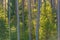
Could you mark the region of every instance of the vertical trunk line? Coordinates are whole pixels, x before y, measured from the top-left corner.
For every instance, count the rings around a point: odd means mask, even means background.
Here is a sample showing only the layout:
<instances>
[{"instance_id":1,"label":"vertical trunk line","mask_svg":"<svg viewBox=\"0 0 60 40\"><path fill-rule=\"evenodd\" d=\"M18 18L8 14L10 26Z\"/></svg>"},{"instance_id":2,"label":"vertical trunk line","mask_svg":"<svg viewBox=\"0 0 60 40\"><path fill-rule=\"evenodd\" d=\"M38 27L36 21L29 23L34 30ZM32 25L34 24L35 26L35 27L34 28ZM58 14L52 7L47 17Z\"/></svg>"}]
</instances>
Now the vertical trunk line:
<instances>
[{"instance_id":1,"label":"vertical trunk line","mask_svg":"<svg viewBox=\"0 0 60 40\"><path fill-rule=\"evenodd\" d=\"M60 0L58 0L57 4L58 3L57 13L57 17L58 25L58 40L60 40L60 3L59 5L60 1Z\"/></svg>"},{"instance_id":2,"label":"vertical trunk line","mask_svg":"<svg viewBox=\"0 0 60 40\"><path fill-rule=\"evenodd\" d=\"M23 36L22 34L23 37L23 40L25 40L24 36L25 37L24 31L25 33L25 28L24 17L24 1L26 0L22 0L22 19L23 25L22 32Z\"/></svg>"},{"instance_id":3,"label":"vertical trunk line","mask_svg":"<svg viewBox=\"0 0 60 40\"><path fill-rule=\"evenodd\" d=\"M28 15L29 25L28 29L29 31L29 40L32 40L31 29L32 25L31 27L31 0L28 0Z\"/></svg>"},{"instance_id":4,"label":"vertical trunk line","mask_svg":"<svg viewBox=\"0 0 60 40\"><path fill-rule=\"evenodd\" d=\"M5 1L5 23L6 21L6 0Z\"/></svg>"},{"instance_id":5,"label":"vertical trunk line","mask_svg":"<svg viewBox=\"0 0 60 40\"><path fill-rule=\"evenodd\" d=\"M39 29L40 23L39 25L40 19L40 8L41 4L40 6L41 0L38 0L38 10L36 22L37 23L36 26L36 40L39 40Z\"/></svg>"},{"instance_id":6,"label":"vertical trunk line","mask_svg":"<svg viewBox=\"0 0 60 40\"><path fill-rule=\"evenodd\" d=\"M17 19L17 40L20 40L20 23L19 14L18 10L19 12L18 7L18 0L15 0L16 11Z\"/></svg>"},{"instance_id":7,"label":"vertical trunk line","mask_svg":"<svg viewBox=\"0 0 60 40\"><path fill-rule=\"evenodd\" d=\"M9 39L11 40L10 34L11 36L10 31L11 33L10 26L10 15L11 17L10 12L10 0L8 0L8 20L9 32Z\"/></svg>"}]
</instances>

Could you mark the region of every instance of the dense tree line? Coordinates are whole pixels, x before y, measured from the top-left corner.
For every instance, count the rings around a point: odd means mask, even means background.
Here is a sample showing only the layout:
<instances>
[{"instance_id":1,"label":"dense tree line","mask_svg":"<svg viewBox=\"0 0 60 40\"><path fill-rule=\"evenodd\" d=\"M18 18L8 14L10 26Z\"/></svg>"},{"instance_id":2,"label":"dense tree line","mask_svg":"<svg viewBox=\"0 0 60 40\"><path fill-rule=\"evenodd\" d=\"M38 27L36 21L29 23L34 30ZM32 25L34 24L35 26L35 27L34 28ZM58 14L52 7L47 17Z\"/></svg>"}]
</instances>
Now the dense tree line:
<instances>
[{"instance_id":1,"label":"dense tree line","mask_svg":"<svg viewBox=\"0 0 60 40\"><path fill-rule=\"evenodd\" d=\"M57 27L58 29L57 24L57 14L56 16L57 11L57 7L56 4L57 6L56 0L55 1L51 0L42 0L44 1L40 0L36 1L38 0L8 0L5 6L5 11L3 7L2 8L3 3L2 6L0 3L0 33L1 37L0 35L0 40L57 40Z\"/></svg>"}]
</instances>

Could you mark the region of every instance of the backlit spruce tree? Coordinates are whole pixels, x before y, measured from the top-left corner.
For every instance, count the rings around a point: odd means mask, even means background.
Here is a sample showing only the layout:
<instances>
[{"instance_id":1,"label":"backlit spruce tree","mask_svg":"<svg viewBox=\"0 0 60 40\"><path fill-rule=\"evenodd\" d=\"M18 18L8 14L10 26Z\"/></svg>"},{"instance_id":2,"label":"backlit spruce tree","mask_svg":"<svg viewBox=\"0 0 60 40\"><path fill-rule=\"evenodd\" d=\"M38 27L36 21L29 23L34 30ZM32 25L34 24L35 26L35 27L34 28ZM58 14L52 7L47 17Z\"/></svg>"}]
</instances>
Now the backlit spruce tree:
<instances>
[{"instance_id":1,"label":"backlit spruce tree","mask_svg":"<svg viewBox=\"0 0 60 40\"><path fill-rule=\"evenodd\" d=\"M56 19L57 19L56 16L56 12L54 13L52 13L52 10L51 5L48 0L44 0L44 2L42 4L41 9L40 22L40 40L57 40L57 34L56 36L57 32L57 27L56 22L57 24Z\"/></svg>"}]
</instances>

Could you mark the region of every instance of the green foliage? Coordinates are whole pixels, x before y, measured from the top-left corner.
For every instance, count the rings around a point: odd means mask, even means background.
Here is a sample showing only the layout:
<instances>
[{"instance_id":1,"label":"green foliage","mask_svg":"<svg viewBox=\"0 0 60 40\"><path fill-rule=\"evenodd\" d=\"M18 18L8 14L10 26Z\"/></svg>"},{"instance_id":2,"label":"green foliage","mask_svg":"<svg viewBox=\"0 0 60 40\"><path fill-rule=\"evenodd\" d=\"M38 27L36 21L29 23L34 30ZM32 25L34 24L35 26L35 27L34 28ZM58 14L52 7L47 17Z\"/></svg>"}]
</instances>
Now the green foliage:
<instances>
[{"instance_id":1,"label":"green foliage","mask_svg":"<svg viewBox=\"0 0 60 40\"><path fill-rule=\"evenodd\" d=\"M52 13L51 3L50 5L49 1L46 1L42 4L41 9L41 13L40 18L41 16L40 21L40 40L54 40L52 39L56 40L57 38L56 39L57 30L56 32L57 28L55 20L57 19L54 19L54 14L55 14L57 13ZM54 20L54 21L53 22L53 20Z\"/></svg>"},{"instance_id":2,"label":"green foliage","mask_svg":"<svg viewBox=\"0 0 60 40\"><path fill-rule=\"evenodd\" d=\"M39 40L57 40L57 17L56 17L56 9L51 8L51 5L48 0L47 0L46 1L42 3L40 11L41 13L40 13L40 29L39 29ZM0 40L9 40L8 36L10 36L11 37L11 40L17 40L17 29L16 29L16 26L17 26L17 16L16 16L16 8L15 8L16 5L15 5L15 0L12 0L10 1L10 15L12 16L10 17L10 26L12 27L10 29L12 30L10 31L11 35L9 35L9 29L8 29L9 27L8 27L8 17L9 17L8 12L7 12L6 16L7 15L5 19L5 13L4 13L4 10L2 9L2 5L0 4ZM28 25L28 8L27 7L28 5L27 5L27 2L24 4L24 22L22 21L23 18L22 17L23 10L22 10L22 0L19 0L19 5L18 6L19 6L19 17L20 17L20 39L23 40L25 39L25 40L28 40L29 39L28 27L30 26ZM35 31L36 31L36 16L37 16L37 12L38 10L37 10L37 3L36 4L32 4L32 5L35 5L31 7L32 9L31 10L32 12L31 12L32 13L31 16L32 16L32 21L31 21L32 23L31 24L32 24L32 30L31 30L31 33L32 33L31 35L32 35L32 40L35 40ZM7 8L8 11L8 8ZM52 9L53 9L53 10ZM53 11L54 10L54 11Z\"/></svg>"},{"instance_id":3,"label":"green foliage","mask_svg":"<svg viewBox=\"0 0 60 40\"><path fill-rule=\"evenodd\" d=\"M1 3L0 5L0 40L7 40L9 35L9 34L8 31L9 33L8 29L5 16L4 9L3 10Z\"/></svg>"}]
</instances>

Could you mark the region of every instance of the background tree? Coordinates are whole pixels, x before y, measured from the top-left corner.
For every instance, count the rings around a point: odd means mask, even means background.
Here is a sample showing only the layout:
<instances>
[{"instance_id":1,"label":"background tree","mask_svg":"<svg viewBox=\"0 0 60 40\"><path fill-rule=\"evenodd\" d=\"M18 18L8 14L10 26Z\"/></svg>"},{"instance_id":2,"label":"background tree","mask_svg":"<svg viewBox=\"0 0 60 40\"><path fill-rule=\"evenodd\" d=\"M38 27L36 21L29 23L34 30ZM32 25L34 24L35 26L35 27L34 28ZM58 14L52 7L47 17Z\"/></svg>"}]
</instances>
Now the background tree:
<instances>
[{"instance_id":1,"label":"background tree","mask_svg":"<svg viewBox=\"0 0 60 40\"><path fill-rule=\"evenodd\" d=\"M56 19L58 19L56 18L56 13L52 13L52 8L51 8L51 5L48 0L45 0L44 3L42 4L42 6L41 6L41 18L40 18L40 25L41 27L40 27L40 35L41 37L40 37L40 40L53 40L55 38L55 40L57 40L57 38L56 37L58 36L56 34L57 34L57 25L56 25ZM56 19L53 18L56 18ZM52 16L52 15L54 15ZM53 35L53 36L52 35ZM53 37L54 36L54 37Z\"/></svg>"}]
</instances>

